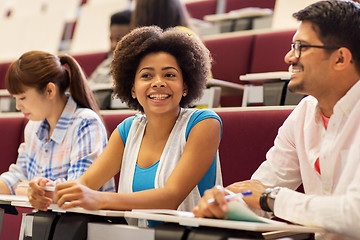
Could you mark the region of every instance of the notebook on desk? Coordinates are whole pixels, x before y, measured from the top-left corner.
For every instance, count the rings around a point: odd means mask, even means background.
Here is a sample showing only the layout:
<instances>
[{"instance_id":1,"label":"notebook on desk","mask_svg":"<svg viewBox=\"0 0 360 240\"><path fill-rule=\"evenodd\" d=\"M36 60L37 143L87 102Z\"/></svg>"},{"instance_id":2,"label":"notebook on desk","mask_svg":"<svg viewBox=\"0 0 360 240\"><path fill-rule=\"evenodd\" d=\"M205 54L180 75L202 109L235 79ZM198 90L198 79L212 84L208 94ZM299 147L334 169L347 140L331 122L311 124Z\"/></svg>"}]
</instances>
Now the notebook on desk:
<instances>
[{"instance_id":1,"label":"notebook on desk","mask_svg":"<svg viewBox=\"0 0 360 240\"><path fill-rule=\"evenodd\" d=\"M227 220L242 221L277 224L284 224L284 223L261 217L254 213L246 204L242 199L236 199L238 200L228 202L229 210L227 213ZM152 214L173 216L182 217L195 218L194 213L186 211L181 211L169 209L133 209L132 212L135 213L148 213Z\"/></svg>"},{"instance_id":2,"label":"notebook on desk","mask_svg":"<svg viewBox=\"0 0 360 240\"><path fill-rule=\"evenodd\" d=\"M28 202L28 197L26 196L10 195L8 195L0 194L0 202L3 204L11 204L12 201L24 202Z\"/></svg>"},{"instance_id":3,"label":"notebook on desk","mask_svg":"<svg viewBox=\"0 0 360 240\"><path fill-rule=\"evenodd\" d=\"M220 219L200 218L195 217L171 215L152 212L148 211L135 210L126 212L124 216L130 218L151 220L176 223L183 226L198 227L202 226L209 227L222 228L239 230L263 232L268 231L289 231L299 233L308 233L321 232L325 231L322 228L302 226L298 225L290 224L274 221L271 223L251 222L247 221L237 221Z\"/></svg>"},{"instance_id":4,"label":"notebook on desk","mask_svg":"<svg viewBox=\"0 0 360 240\"><path fill-rule=\"evenodd\" d=\"M283 222L275 221L267 218L261 217L254 213L247 205L242 199L236 199L238 200L228 202L228 205L229 209L227 213L226 212L228 221L229 220L240 221L257 222L261 223L278 224L284 224Z\"/></svg>"},{"instance_id":5,"label":"notebook on desk","mask_svg":"<svg viewBox=\"0 0 360 240\"><path fill-rule=\"evenodd\" d=\"M123 217L125 212L125 211L104 210L87 210L83 208L79 207L76 207L64 210L60 208L57 204L51 204L49 208L48 209L54 211L52 212L67 213L65 212L80 213L85 214L102 216L115 217ZM19 207L26 207L33 208L30 203L31 202L25 201L19 201L15 200L11 201L11 205Z\"/></svg>"}]
</instances>

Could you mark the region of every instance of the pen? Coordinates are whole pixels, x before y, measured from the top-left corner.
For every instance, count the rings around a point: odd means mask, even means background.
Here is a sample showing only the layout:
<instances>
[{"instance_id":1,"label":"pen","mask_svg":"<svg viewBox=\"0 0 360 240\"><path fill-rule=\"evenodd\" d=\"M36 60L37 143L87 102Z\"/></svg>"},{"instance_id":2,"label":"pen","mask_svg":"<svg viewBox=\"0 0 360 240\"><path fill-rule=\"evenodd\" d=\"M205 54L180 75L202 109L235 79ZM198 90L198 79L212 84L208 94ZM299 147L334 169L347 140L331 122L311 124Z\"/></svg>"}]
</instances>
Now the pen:
<instances>
[{"instance_id":1,"label":"pen","mask_svg":"<svg viewBox=\"0 0 360 240\"><path fill-rule=\"evenodd\" d=\"M239 197L243 197L247 196L252 195L252 192L250 191L246 191L244 192L230 195L226 195L225 198L228 202L231 199ZM215 200L216 199L212 198L207 201L210 204L215 202Z\"/></svg>"},{"instance_id":2,"label":"pen","mask_svg":"<svg viewBox=\"0 0 360 240\"><path fill-rule=\"evenodd\" d=\"M42 189L48 191L55 191L55 186L38 186ZM27 184L19 184L18 187L25 188L29 188L31 187Z\"/></svg>"}]
</instances>

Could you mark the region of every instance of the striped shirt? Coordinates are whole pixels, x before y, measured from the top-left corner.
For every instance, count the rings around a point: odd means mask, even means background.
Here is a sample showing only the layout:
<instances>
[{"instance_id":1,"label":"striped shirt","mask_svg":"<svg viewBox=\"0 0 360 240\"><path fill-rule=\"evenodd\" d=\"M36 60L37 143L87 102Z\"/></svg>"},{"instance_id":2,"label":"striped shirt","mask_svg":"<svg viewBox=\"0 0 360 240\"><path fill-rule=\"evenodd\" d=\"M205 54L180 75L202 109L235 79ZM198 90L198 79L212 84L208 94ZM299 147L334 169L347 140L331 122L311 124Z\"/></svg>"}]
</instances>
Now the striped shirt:
<instances>
[{"instance_id":1,"label":"striped shirt","mask_svg":"<svg viewBox=\"0 0 360 240\"><path fill-rule=\"evenodd\" d=\"M9 171L2 174L0 179L6 182L13 194L15 194L15 190L18 183L25 180L31 180L36 176L44 177L56 182L62 182L77 179L84 173L104 149L107 143L107 136L105 127L97 114L89 108L79 108L71 96L68 96L68 101L56 126L49 140L49 125L46 119L42 121L29 121L25 128L25 141L20 146L18 150L18 158L16 164L11 164ZM115 191L115 187L114 180L112 179L99 190L106 191Z\"/></svg>"}]
</instances>

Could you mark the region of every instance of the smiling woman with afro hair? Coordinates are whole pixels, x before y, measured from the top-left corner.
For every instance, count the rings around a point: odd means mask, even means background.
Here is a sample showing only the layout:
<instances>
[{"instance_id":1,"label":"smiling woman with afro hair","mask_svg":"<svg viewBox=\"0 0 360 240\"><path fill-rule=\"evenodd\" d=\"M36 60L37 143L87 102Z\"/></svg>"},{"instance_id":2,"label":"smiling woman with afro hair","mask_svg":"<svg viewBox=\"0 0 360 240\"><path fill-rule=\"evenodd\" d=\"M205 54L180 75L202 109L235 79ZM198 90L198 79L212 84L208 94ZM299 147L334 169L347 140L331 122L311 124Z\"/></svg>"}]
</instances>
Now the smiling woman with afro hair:
<instances>
[{"instance_id":1,"label":"smiling woman with afro hair","mask_svg":"<svg viewBox=\"0 0 360 240\"><path fill-rule=\"evenodd\" d=\"M127 103L129 107L143 112L143 109L137 100L132 98L131 93L137 68L142 57L150 53L157 52L166 52L175 57L179 65L183 75L183 80L189 89L187 96L182 99L180 103L180 107L187 107L196 100L201 98L203 91L206 86L207 79L210 75L211 61L211 56L209 51L196 36L192 36L179 30L178 28L170 28L164 31L158 27L152 26L139 28L134 30L119 42L115 50L111 68L112 75L115 82L115 95L120 98L123 102Z\"/></svg>"},{"instance_id":2,"label":"smiling woman with afro hair","mask_svg":"<svg viewBox=\"0 0 360 240\"><path fill-rule=\"evenodd\" d=\"M222 128L221 118L210 109L190 109L186 107L201 96L210 72L210 53L198 38L189 35L176 28L163 30L158 27L152 26L135 29L121 40L115 49L111 69L115 84L115 94L132 108L143 112L122 121L113 132L103 153L81 177L78 182L57 185L57 203L64 208L80 206L90 210L103 209L123 210L156 208L190 211L197 203L206 190L222 183L221 172L218 151ZM120 175L118 193L103 194L96 189L120 171Z\"/></svg>"}]
</instances>

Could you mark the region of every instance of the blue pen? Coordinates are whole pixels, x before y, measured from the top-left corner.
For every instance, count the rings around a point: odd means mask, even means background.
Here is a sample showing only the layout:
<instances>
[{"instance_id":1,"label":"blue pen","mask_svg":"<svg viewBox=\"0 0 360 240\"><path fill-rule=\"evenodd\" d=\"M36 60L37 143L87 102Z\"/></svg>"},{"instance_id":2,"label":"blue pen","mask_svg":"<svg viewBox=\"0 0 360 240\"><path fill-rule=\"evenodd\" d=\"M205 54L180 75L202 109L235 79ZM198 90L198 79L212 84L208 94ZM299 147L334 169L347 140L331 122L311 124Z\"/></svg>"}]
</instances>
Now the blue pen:
<instances>
[{"instance_id":1,"label":"blue pen","mask_svg":"<svg viewBox=\"0 0 360 240\"><path fill-rule=\"evenodd\" d=\"M234 198L241 197L241 198L247 196L252 195L252 192L250 191L246 191L244 192L235 194L227 195L226 194L225 198L228 202L229 200ZM211 200L210 198L207 202L210 204L215 202L215 200L213 197Z\"/></svg>"}]
</instances>

